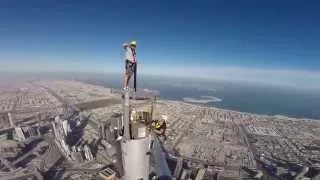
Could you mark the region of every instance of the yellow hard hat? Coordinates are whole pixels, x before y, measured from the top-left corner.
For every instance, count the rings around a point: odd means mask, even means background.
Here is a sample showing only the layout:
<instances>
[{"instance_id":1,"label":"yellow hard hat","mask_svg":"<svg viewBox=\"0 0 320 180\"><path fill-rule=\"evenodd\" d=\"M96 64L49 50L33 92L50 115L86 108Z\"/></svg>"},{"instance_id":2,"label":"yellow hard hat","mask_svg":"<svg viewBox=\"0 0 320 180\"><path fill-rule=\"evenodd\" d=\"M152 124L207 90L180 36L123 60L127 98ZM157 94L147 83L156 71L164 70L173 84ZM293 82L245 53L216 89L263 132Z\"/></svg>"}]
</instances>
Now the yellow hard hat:
<instances>
[{"instance_id":1,"label":"yellow hard hat","mask_svg":"<svg viewBox=\"0 0 320 180\"><path fill-rule=\"evenodd\" d=\"M130 42L130 45L132 45L136 46L136 40L135 42L134 40Z\"/></svg>"}]
</instances>

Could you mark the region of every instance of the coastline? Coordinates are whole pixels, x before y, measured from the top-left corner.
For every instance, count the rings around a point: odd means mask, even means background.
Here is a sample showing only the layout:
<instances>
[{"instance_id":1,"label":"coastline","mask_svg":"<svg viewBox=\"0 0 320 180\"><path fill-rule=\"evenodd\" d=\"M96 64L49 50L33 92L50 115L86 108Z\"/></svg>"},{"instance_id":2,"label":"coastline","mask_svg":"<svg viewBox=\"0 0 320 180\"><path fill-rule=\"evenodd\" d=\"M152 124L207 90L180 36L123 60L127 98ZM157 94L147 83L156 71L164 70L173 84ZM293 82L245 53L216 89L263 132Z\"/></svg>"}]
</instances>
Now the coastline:
<instances>
[{"instance_id":1,"label":"coastline","mask_svg":"<svg viewBox=\"0 0 320 180\"><path fill-rule=\"evenodd\" d=\"M160 92L157 101L166 100L164 101L176 102L203 107L214 109L216 109L226 111L233 113L247 114L248 115L254 116L265 117L281 119L295 121L313 121L320 122L320 118L318 119L314 118L300 117L296 117L288 115L276 114L273 115L260 113L246 112L244 111L234 110L226 108L217 107L211 104L207 103L197 103L187 102L182 99L178 100L174 100L169 98L163 98L161 95L161 91L156 90L152 89L148 89L148 91L153 91ZM120 90L121 89L114 88L110 88L106 86L108 85L99 85L93 84L86 82L81 82L83 83L110 89L115 90L118 94ZM204 97L209 97L207 96L201 96Z\"/></svg>"},{"instance_id":2,"label":"coastline","mask_svg":"<svg viewBox=\"0 0 320 180\"><path fill-rule=\"evenodd\" d=\"M164 101L176 103L181 103L185 105L190 105L197 106L203 108L207 108L217 110L225 111L233 113L243 114L260 117L261 118L267 117L271 118L275 118L280 119L294 121L314 121L320 123L320 119L304 118L300 118L292 117L284 115L276 115L260 114L248 112L239 111L223 108L216 107L211 105L207 105L203 103L194 103L186 102L182 100L177 100L161 99L161 98L157 101Z\"/></svg>"}]
</instances>

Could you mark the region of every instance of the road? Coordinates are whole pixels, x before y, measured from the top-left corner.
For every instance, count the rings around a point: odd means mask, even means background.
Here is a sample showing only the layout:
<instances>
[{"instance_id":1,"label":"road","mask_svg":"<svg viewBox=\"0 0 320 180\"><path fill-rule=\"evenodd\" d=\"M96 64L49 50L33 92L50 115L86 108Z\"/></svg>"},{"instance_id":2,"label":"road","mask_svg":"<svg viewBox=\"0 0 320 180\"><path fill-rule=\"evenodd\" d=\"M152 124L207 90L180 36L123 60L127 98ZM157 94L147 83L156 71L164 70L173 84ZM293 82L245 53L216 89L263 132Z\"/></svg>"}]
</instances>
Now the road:
<instances>
[{"instance_id":1,"label":"road","mask_svg":"<svg viewBox=\"0 0 320 180\"><path fill-rule=\"evenodd\" d=\"M254 157L253 157L256 161L257 169L262 170L263 172L263 178L269 180L277 180L280 179L276 177L271 175L263 168L262 164L257 161L258 158L259 160L259 157L255 150L249 142L248 139L247 134L243 125L241 124L239 127L239 132L247 146L248 146L248 149L253 153Z\"/></svg>"}]
</instances>

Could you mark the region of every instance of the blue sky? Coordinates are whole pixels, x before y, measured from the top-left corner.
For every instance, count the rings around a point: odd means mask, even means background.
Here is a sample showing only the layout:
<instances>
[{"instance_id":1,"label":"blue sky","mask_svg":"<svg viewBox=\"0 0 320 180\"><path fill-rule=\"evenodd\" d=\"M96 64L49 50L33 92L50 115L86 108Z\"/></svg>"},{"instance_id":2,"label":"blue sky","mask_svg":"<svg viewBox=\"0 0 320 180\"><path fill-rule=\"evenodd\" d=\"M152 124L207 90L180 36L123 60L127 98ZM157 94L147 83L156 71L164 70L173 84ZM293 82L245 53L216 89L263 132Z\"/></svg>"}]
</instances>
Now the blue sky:
<instances>
[{"instance_id":1,"label":"blue sky","mask_svg":"<svg viewBox=\"0 0 320 180\"><path fill-rule=\"evenodd\" d=\"M320 87L320 4L316 1L237 1L207 1L199 0L169 1L165 0L159 1L152 0L116 1L86 1L80 0L76 1L16 0L1 0L0 5L0 53L1 71L67 71L116 72L121 71L123 61L121 45L125 40L136 39L138 43L138 56L142 73L149 74L166 74L184 76L201 76L222 79L243 80L300 86L311 86ZM195 69L202 73L190 73Z\"/></svg>"}]
</instances>

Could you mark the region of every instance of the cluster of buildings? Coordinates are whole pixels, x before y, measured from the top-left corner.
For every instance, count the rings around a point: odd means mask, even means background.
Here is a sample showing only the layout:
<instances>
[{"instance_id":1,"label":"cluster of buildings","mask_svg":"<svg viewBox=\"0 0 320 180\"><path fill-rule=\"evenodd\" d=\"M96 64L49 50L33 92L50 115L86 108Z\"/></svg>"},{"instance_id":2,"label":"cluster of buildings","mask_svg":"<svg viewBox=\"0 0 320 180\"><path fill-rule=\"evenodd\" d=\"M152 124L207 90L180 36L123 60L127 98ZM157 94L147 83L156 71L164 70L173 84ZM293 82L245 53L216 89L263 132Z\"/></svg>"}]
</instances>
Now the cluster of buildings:
<instances>
[{"instance_id":1,"label":"cluster of buildings","mask_svg":"<svg viewBox=\"0 0 320 180\"><path fill-rule=\"evenodd\" d=\"M85 102L89 102L104 99L114 98L118 98L117 96L111 93L110 94L111 89L98 86L91 85L79 82L73 81L53 81L47 82L43 81L45 82L37 82L37 84L41 85L53 90L57 95L61 97L67 101L71 104L77 104Z\"/></svg>"},{"instance_id":2,"label":"cluster of buildings","mask_svg":"<svg viewBox=\"0 0 320 180\"><path fill-rule=\"evenodd\" d=\"M35 82L28 84L24 84L15 89L6 90L0 89L0 179L19 179L23 178L44 179L88 179L92 178L113 179L119 178L122 171L119 146L116 145L119 124L121 120L123 108L121 97L117 90L70 81L52 81L50 82ZM132 102L136 111L150 111L155 119L164 114L169 117L167 121L166 138L162 143L172 176L177 179L279 179L320 178L320 121L288 118L281 116L266 116L202 106L183 102L164 100L151 101L140 100Z\"/></svg>"},{"instance_id":3,"label":"cluster of buildings","mask_svg":"<svg viewBox=\"0 0 320 180\"><path fill-rule=\"evenodd\" d=\"M99 179L114 178L121 170L120 166L114 167L119 164L117 152L119 152L112 143L115 139L109 128L104 128L109 125L106 123L88 123L90 114L82 113L76 106L67 103L71 98L66 100L51 89L41 84L30 83L18 88L10 94L7 92L0 95L1 98L6 97L11 97L14 105L4 111L0 112L0 179L7 180L36 179ZM94 99L87 96L89 100Z\"/></svg>"},{"instance_id":4,"label":"cluster of buildings","mask_svg":"<svg viewBox=\"0 0 320 180\"><path fill-rule=\"evenodd\" d=\"M170 110L169 115L171 113L168 131L168 140L165 144L166 148L186 158L196 159L206 164L223 167L224 170L220 172L220 177L231 178L236 179L240 177L245 178L248 176L266 177L270 179L277 178L293 179L299 177L309 178L319 176L319 155L320 151L319 146L319 132L320 122L316 120L306 120L275 116L266 116L207 107L202 107L181 102L159 101L157 110L162 111ZM299 173L306 171L303 176Z\"/></svg>"},{"instance_id":5,"label":"cluster of buildings","mask_svg":"<svg viewBox=\"0 0 320 180\"><path fill-rule=\"evenodd\" d=\"M242 169L244 166L255 171L256 167L256 163L252 153L248 148L241 136L241 132L238 127L229 116L230 112L225 112L218 109L202 107L181 102L163 101L158 102L156 111L167 111L170 118L167 134L169 140L164 143L165 148L170 152L175 153L184 158L185 160L198 162L210 167L206 172L206 176L210 177L215 176L219 176L221 179L226 178L243 178L248 177L248 173Z\"/></svg>"}]
</instances>

